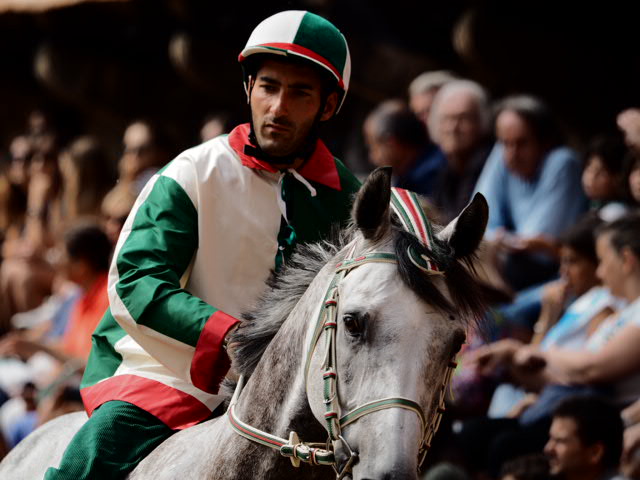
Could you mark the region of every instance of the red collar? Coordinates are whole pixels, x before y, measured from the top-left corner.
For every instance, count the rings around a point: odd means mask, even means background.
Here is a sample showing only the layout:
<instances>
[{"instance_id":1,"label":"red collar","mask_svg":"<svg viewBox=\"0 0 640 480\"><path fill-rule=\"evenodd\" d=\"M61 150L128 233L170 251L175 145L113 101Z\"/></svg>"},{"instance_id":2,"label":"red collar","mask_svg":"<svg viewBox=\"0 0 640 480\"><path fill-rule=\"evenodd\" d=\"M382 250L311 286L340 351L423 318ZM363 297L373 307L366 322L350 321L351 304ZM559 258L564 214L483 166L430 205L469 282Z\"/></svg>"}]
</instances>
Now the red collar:
<instances>
[{"instance_id":1,"label":"red collar","mask_svg":"<svg viewBox=\"0 0 640 480\"><path fill-rule=\"evenodd\" d=\"M341 191L341 186L340 179L334 158L324 143L318 139L314 152L311 156L298 171L305 179L316 182L336 190ZM278 171L271 165L257 159L244 153L244 145L251 145L248 138L250 130L249 123L240 125L233 129L229 136L229 143L232 149L237 153L241 160L243 165L250 168L272 172Z\"/></svg>"}]
</instances>

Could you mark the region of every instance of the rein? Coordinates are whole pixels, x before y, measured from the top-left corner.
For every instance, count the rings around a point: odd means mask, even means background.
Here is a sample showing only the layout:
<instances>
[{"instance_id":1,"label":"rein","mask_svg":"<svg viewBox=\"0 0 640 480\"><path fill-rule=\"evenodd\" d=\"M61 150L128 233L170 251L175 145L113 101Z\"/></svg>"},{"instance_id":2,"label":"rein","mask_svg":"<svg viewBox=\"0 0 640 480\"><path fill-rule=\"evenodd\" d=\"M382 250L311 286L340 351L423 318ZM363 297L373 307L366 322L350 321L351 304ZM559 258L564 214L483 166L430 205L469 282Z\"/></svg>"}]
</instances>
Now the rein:
<instances>
[{"instance_id":1,"label":"rein","mask_svg":"<svg viewBox=\"0 0 640 480\"><path fill-rule=\"evenodd\" d=\"M391 397L375 400L362 405L343 415L340 415L340 403L337 389L336 350L336 338L338 303L338 286L350 271L366 263L397 263L396 257L393 253L379 252L370 252L353 259L351 251L345 260L336 265L335 272L324 297L323 305L318 316L311 341L308 348L305 363L305 385L307 384L311 360L321 336L325 334L327 339L323 364L323 402L325 406L325 428L328 433L328 441L321 443L302 442L295 431L290 432L288 439L281 438L248 425L238 418L234 410L244 383L244 377L240 378L227 412L231 427L238 434L252 441L279 451L281 455L289 458L294 466L298 467L301 461L314 465L331 465L338 480L342 479L347 474L358 457L341 434L342 429L365 415L389 408L400 408L412 411L418 416L422 426L422 433L419 445L419 467L422 465L445 410L446 389L456 366L454 361L449 362L439 393L438 405L429 423L420 405L413 400L401 397ZM333 447L337 441L341 441L350 457L340 471L337 466ZM430 246L432 242L430 228L422 209L418 207L424 223L415 229L428 241L424 243ZM422 269L430 273L442 273L427 258L416 258L411 260ZM412 231L416 220L403 212L402 222L407 230ZM418 202L413 193L394 188L394 194L411 195L409 199ZM392 196L392 206L396 211L398 199ZM414 225L405 223L408 217L413 221Z\"/></svg>"}]
</instances>

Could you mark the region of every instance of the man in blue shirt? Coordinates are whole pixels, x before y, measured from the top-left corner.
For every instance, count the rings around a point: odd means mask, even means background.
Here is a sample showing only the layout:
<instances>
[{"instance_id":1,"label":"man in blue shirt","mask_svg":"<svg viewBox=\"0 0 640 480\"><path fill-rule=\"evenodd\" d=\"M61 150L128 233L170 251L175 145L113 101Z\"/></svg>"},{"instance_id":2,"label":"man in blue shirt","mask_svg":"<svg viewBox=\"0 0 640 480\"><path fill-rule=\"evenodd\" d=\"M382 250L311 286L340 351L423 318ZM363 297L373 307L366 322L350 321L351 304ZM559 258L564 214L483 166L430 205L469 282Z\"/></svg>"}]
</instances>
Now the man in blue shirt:
<instances>
[{"instance_id":1,"label":"man in blue shirt","mask_svg":"<svg viewBox=\"0 0 640 480\"><path fill-rule=\"evenodd\" d=\"M484 193L490 207L490 214L486 237L495 247L497 267L510 287L517 290L546 281L555 276L557 269L555 241L559 234L574 223L587 207L587 201L581 186L581 163L574 151L562 145L552 114L539 100L528 96L518 96L505 99L499 106L495 124L498 142L489 156L475 190Z\"/></svg>"}]
</instances>

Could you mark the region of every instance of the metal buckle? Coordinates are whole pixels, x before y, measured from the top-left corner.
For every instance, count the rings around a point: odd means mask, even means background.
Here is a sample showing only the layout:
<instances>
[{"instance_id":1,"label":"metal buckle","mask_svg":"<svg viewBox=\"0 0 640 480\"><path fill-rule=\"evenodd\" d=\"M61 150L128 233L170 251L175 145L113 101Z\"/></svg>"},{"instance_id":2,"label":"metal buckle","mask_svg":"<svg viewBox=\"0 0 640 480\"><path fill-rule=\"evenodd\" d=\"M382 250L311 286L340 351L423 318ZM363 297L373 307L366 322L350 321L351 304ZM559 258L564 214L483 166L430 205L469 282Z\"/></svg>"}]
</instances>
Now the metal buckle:
<instances>
[{"instance_id":1,"label":"metal buckle","mask_svg":"<svg viewBox=\"0 0 640 480\"><path fill-rule=\"evenodd\" d=\"M343 479L345 475L351 471L351 467L352 465L358 457L358 454L352 450L345 438L341 435L339 435L338 438L343 443L347 450L349 455L349 458L341 472L336 468L336 465L332 465L333 470L335 471L337 480ZM327 441L327 448L329 448L331 441L330 437Z\"/></svg>"}]
</instances>

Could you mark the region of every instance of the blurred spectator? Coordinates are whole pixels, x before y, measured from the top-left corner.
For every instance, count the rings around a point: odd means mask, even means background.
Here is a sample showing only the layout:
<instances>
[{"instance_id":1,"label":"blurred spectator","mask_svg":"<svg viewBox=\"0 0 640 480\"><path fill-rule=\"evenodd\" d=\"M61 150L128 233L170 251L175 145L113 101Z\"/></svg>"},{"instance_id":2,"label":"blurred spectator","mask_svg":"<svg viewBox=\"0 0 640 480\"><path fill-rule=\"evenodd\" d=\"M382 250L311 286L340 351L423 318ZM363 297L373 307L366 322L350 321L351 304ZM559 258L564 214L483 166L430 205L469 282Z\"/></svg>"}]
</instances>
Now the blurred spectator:
<instances>
[{"instance_id":1,"label":"blurred spectator","mask_svg":"<svg viewBox=\"0 0 640 480\"><path fill-rule=\"evenodd\" d=\"M554 250L555 240L562 230L573 223L586 208L587 204L580 182L581 166L574 152L561 144L561 137L553 116L544 104L537 99L529 96L518 96L505 99L498 106L495 126L498 142L491 153L479 179L476 190L485 194L490 207L490 216L486 237L493 247L494 256L491 260L504 279L507 285L516 291L551 279L557 274L557 263L548 250Z\"/></svg>"},{"instance_id":2,"label":"blurred spectator","mask_svg":"<svg viewBox=\"0 0 640 480\"><path fill-rule=\"evenodd\" d=\"M58 166L58 147L55 135L47 134L41 136L34 145L34 152L29 167L29 177L26 214L23 228L18 235L5 239L3 246L3 261L0 267L0 325L7 325L9 320L14 313L30 310L41 304L50 293L55 272L47 259L47 255L56 242L63 225L63 214L61 206L61 178Z\"/></svg>"},{"instance_id":3,"label":"blurred spectator","mask_svg":"<svg viewBox=\"0 0 640 480\"><path fill-rule=\"evenodd\" d=\"M635 154L629 157L629 161L628 188L632 199L636 204L636 205L640 204L640 154Z\"/></svg>"},{"instance_id":4,"label":"blurred spectator","mask_svg":"<svg viewBox=\"0 0 640 480\"><path fill-rule=\"evenodd\" d=\"M115 183L115 175L111 162L103 148L95 138L88 136L83 136L73 141L69 147L62 151L59 161L60 171L62 175L63 192L62 196L65 215L65 222L72 223L78 218L88 216L96 218L100 215L100 210L103 198L107 192Z\"/></svg>"},{"instance_id":5,"label":"blurred spectator","mask_svg":"<svg viewBox=\"0 0 640 480\"><path fill-rule=\"evenodd\" d=\"M432 138L429 131L429 118L434 98L441 88L449 82L458 79L453 73L445 70L436 70L422 73L411 82L408 89L409 97L409 106L416 116L423 124L427 132L428 139Z\"/></svg>"},{"instance_id":6,"label":"blurred spectator","mask_svg":"<svg viewBox=\"0 0 640 480\"><path fill-rule=\"evenodd\" d=\"M446 159L445 166L439 172L432 197L435 205L442 213L441 222L446 223L455 218L468 202L492 146L490 137L490 115L487 94L479 84L468 80L455 80L446 84L434 98L429 119L429 129L433 140L443 153Z\"/></svg>"},{"instance_id":7,"label":"blurred spectator","mask_svg":"<svg viewBox=\"0 0 640 480\"><path fill-rule=\"evenodd\" d=\"M624 134L626 143L633 152L639 155L640 151L640 109L636 108L630 108L621 112L617 117L617 123L618 127Z\"/></svg>"},{"instance_id":8,"label":"blurred spectator","mask_svg":"<svg viewBox=\"0 0 640 480\"><path fill-rule=\"evenodd\" d=\"M72 360L78 360L82 363L86 361L91 347L91 335L108 307L107 289L107 276L111 249L111 245L105 233L97 226L90 224L80 224L70 229L65 236L65 255L62 268L70 280L82 289L82 295L73 306L68 324L60 343L48 343L32 339L24 331L15 331L0 340L0 355L8 356L15 355L26 361L37 352L44 352L62 363Z\"/></svg>"},{"instance_id":9,"label":"blurred spectator","mask_svg":"<svg viewBox=\"0 0 640 480\"><path fill-rule=\"evenodd\" d=\"M411 190L424 195L429 195L433 190L437 172L442 166L444 162L442 155L436 148L428 143L424 129L415 116L401 100L390 100L380 104L369 114L364 124L364 134L369 150L370 162L376 166L393 166L393 182L394 186Z\"/></svg>"},{"instance_id":10,"label":"blurred spectator","mask_svg":"<svg viewBox=\"0 0 640 480\"><path fill-rule=\"evenodd\" d=\"M47 387L43 390L41 398L46 400L42 405L38 404L38 411L26 400L19 404L14 403L2 408L2 418L7 416L14 420L4 427L9 439L18 441L29 433L44 419L49 419L59 414L76 409L82 405L78 398L74 400L73 395L65 394L65 387L71 380L76 392L79 379L73 379L77 373L83 370L91 348L91 335L108 307L107 278L111 245L105 233L97 226L90 224L80 224L70 229L65 236L65 257L62 267L67 277L81 288L82 294L72 306L69 320L62 338L58 341L45 338L36 338L28 331L16 330L6 335L0 341L0 356L15 356L28 363L24 370L34 375L33 382ZM36 357L43 355L52 361L47 370L38 369ZM10 446L14 446L14 442L10 441Z\"/></svg>"},{"instance_id":11,"label":"blurred spectator","mask_svg":"<svg viewBox=\"0 0 640 480\"><path fill-rule=\"evenodd\" d=\"M598 136L590 144L585 155L585 166L582 176L582 185L587 197L591 202L591 208L597 210L604 221L612 221L622 216L629 209L624 201L624 163L627 150L622 137L618 135Z\"/></svg>"},{"instance_id":12,"label":"blurred spectator","mask_svg":"<svg viewBox=\"0 0 640 480\"><path fill-rule=\"evenodd\" d=\"M115 247L121 230L136 200L136 195L131 185L124 183L119 183L106 195L102 203L102 213L104 224L104 229L112 245Z\"/></svg>"},{"instance_id":13,"label":"blurred spectator","mask_svg":"<svg viewBox=\"0 0 640 480\"><path fill-rule=\"evenodd\" d=\"M614 316L608 319L589 337L584 349L579 351L562 348L551 348L543 352L539 352L523 350L519 351L516 361L525 367L531 362L545 365L545 374L550 382L561 384L580 385L588 384L595 385L609 384L613 386L613 398L618 405L627 405L640 397L640 351L636 348L640 341L640 235L640 215L630 215L605 225L598 230L597 243L597 250L600 261L597 273L612 294L626 301L626 306Z\"/></svg>"},{"instance_id":14,"label":"blurred spectator","mask_svg":"<svg viewBox=\"0 0 640 480\"><path fill-rule=\"evenodd\" d=\"M623 453L621 461L621 471L626 478L631 479L640 479L640 398L622 411L621 414L625 427L624 436L624 444Z\"/></svg>"},{"instance_id":15,"label":"blurred spectator","mask_svg":"<svg viewBox=\"0 0 640 480\"><path fill-rule=\"evenodd\" d=\"M521 346L513 357L513 371L522 384L538 389L540 393L517 418L481 419L465 422L457 441L466 452L482 438L483 446L468 456L477 469L487 468L493 472L506 460L538 449L545 438L553 411L564 399L577 393L607 394L616 405L627 405L640 397L640 352L637 347L640 342L640 238L637 234L640 229L640 216L632 215L602 226L597 232L596 247L600 261L597 274L612 294L624 299L628 304L601 322L580 348L550 346L543 350L534 346Z\"/></svg>"},{"instance_id":16,"label":"blurred spectator","mask_svg":"<svg viewBox=\"0 0 640 480\"><path fill-rule=\"evenodd\" d=\"M77 225L67 233L65 238L66 252L65 268L68 278L82 289L83 295L79 300L72 312L69 324L62 340L62 351L70 357L87 360L91 347L91 336L108 307L107 286L107 276L110 262L111 244L103 230L98 225Z\"/></svg>"},{"instance_id":17,"label":"blurred spectator","mask_svg":"<svg viewBox=\"0 0 640 480\"><path fill-rule=\"evenodd\" d=\"M29 182L29 172L31 159L33 155L33 143L27 136L18 136L12 140L9 148L10 158L10 162L7 174L10 183L18 188L26 195Z\"/></svg>"},{"instance_id":18,"label":"blurred spectator","mask_svg":"<svg viewBox=\"0 0 640 480\"><path fill-rule=\"evenodd\" d=\"M20 136L12 140L9 151L9 164L6 169L0 173L0 242L7 240L7 245L14 245L14 241L19 238L24 228L27 203L27 195L29 179L29 171L32 152L31 145L26 137ZM6 252L3 245L1 257L8 257L10 253Z\"/></svg>"},{"instance_id":19,"label":"blurred spectator","mask_svg":"<svg viewBox=\"0 0 640 480\"><path fill-rule=\"evenodd\" d=\"M598 217L590 215L572 227L560 237L561 245L561 279L545 286L542 303L542 310L534 328L535 332L530 344L538 347L543 350L555 346L576 349L583 348L589 337L614 310L617 306L617 302L606 289L600 286L596 276L597 260L595 249L594 229L601 223ZM494 393L488 413L489 417L515 417L536 398L527 396L525 389L520 386L518 372L513 370L513 357L525 343L514 338L506 338L479 348L470 354L469 360L484 375L494 375L503 369L512 374L506 377L511 383L500 384ZM527 382L524 387L530 389L541 387Z\"/></svg>"},{"instance_id":20,"label":"blurred spectator","mask_svg":"<svg viewBox=\"0 0 640 480\"><path fill-rule=\"evenodd\" d=\"M31 432L34 430L38 422L36 397L37 391L35 385L28 381L23 387L21 396L25 404L25 411L16 421L11 424L6 433L7 439L7 444L9 449L14 447Z\"/></svg>"},{"instance_id":21,"label":"blurred spectator","mask_svg":"<svg viewBox=\"0 0 640 480\"><path fill-rule=\"evenodd\" d=\"M532 454L519 457L504 464L501 471L500 480L549 480L550 476L550 468L548 459L544 455L538 454Z\"/></svg>"},{"instance_id":22,"label":"blurred spectator","mask_svg":"<svg viewBox=\"0 0 640 480\"><path fill-rule=\"evenodd\" d=\"M619 467L623 438L623 424L618 410L608 402L598 397L576 396L565 400L555 409L547 443L544 450L549 459L551 472L554 478L561 478L565 480L606 480L615 478Z\"/></svg>"},{"instance_id":23,"label":"blurred spectator","mask_svg":"<svg viewBox=\"0 0 640 480\"><path fill-rule=\"evenodd\" d=\"M166 148L164 135L155 124L145 120L138 120L131 123L126 129L123 136L123 154L119 163L119 182L134 184L135 192L139 193L150 178L163 166L169 161L169 154Z\"/></svg>"},{"instance_id":24,"label":"blurred spectator","mask_svg":"<svg viewBox=\"0 0 640 480\"><path fill-rule=\"evenodd\" d=\"M219 112L210 114L205 117L200 131L200 138L201 142L205 142L218 136L229 133L232 130L236 123L232 120L231 115L225 112Z\"/></svg>"}]
</instances>

